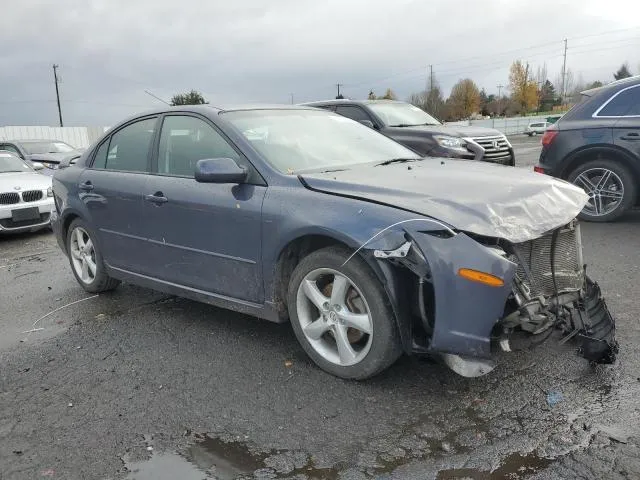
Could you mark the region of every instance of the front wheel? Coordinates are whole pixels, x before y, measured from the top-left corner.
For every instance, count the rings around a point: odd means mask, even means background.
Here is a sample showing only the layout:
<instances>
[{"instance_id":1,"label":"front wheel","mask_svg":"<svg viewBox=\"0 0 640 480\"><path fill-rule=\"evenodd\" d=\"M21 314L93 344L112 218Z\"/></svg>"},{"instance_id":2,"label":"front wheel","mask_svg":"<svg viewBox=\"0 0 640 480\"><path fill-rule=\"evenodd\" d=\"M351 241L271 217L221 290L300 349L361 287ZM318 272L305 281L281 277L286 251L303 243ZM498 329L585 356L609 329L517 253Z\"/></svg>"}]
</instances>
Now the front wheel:
<instances>
[{"instance_id":1,"label":"front wheel","mask_svg":"<svg viewBox=\"0 0 640 480\"><path fill-rule=\"evenodd\" d=\"M119 281L108 276L103 262L103 258L96 242L95 236L89 226L82 220L77 217L71 224L68 230L67 237L67 250L73 274L80 285L87 291L91 293L98 293L114 289L119 285Z\"/></svg>"},{"instance_id":2,"label":"front wheel","mask_svg":"<svg viewBox=\"0 0 640 480\"><path fill-rule=\"evenodd\" d=\"M589 197L588 202L579 215L581 219L594 222L606 222L616 220L631 208L636 197L636 186L632 175L627 168L617 161L605 159L598 159L580 165L568 175L568 181L582 188Z\"/></svg>"},{"instance_id":3,"label":"front wheel","mask_svg":"<svg viewBox=\"0 0 640 480\"><path fill-rule=\"evenodd\" d=\"M394 363L402 352L400 339L394 315L386 293L380 282L363 259L357 256L350 258L350 251L341 247L328 247L312 253L303 259L295 269L291 277L288 294L288 308L294 333L305 351L317 365L329 373L345 379L367 379L379 373Z\"/></svg>"}]
</instances>

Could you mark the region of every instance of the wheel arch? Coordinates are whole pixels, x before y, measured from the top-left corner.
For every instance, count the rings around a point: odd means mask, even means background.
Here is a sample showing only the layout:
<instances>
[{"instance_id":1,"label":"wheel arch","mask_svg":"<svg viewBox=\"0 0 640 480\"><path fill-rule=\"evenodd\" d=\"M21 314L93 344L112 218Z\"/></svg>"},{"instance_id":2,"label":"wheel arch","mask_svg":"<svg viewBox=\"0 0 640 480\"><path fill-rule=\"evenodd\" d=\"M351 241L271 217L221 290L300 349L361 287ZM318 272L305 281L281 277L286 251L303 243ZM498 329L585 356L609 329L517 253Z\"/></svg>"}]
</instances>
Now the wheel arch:
<instances>
[{"instance_id":1,"label":"wheel arch","mask_svg":"<svg viewBox=\"0 0 640 480\"><path fill-rule=\"evenodd\" d=\"M363 243L351 238L346 238L340 234L327 233L308 233L300 235L286 243L280 251L276 261L273 279L274 288L272 293L273 303L281 322L289 321L287 299L287 294L290 278L293 271L302 259L313 252L329 246L342 246L354 253ZM396 324L398 328L404 351L408 353L412 350L412 337L413 333L412 320L409 309L404 304L406 299L403 293L405 285L405 278L401 275L386 262L378 262L373 256L370 249L364 249L357 253L367 264L371 268L383 287L393 310Z\"/></svg>"}]
</instances>

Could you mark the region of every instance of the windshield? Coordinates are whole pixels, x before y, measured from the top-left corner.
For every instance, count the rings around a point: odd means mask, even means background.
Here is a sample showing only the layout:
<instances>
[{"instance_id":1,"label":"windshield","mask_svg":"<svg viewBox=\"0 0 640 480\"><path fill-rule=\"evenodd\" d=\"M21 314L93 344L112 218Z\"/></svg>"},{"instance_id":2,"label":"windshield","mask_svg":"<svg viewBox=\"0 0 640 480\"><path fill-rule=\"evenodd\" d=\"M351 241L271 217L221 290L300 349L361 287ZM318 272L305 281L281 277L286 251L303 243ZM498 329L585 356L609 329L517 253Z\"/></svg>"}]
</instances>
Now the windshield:
<instances>
[{"instance_id":1,"label":"windshield","mask_svg":"<svg viewBox=\"0 0 640 480\"><path fill-rule=\"evenodd\" d=\"M398 126L436 125L440 125L439 121L421 109L411 104L398 102L399 103L371 103L367 106L377 115L378 115L385 125L393 127Z\"/></svg>"},{"instance_id":2,"label":"windshield","mask_svg":"<svg viewBox=\"0 0 640 480\"><path fill-rule=\"evenodd\" d=\"M73 152L75 148L63 142L27 142L23 144L24 150L29 154L65 153Z\"/></svg>"},{"instance_id":3,"label":"windshield","mask_svg":"<svg viewBox=\"0 0 640 480\"><path fill-rule=\"evenodd\" d=\"M224 112L224 117L239 130L264 157L279 171L290 174L302 170L331 170L344 169L351 165L369 163L379 163L398 158L421 159L417 154L392 140L357 122L330 112L310 110L295 110L259 110Z\"/></svg>"},{"instance_id":4,"label":"windshield","mask_svg":"<svg viewBox=\"0 0 640 480\"><path fill-rule=\"evenodd\" d=\"M0 173L19 172L31 172L34 170L19 158L13 155L6 153L0 153Z\"/></svg>"}]
</instances>

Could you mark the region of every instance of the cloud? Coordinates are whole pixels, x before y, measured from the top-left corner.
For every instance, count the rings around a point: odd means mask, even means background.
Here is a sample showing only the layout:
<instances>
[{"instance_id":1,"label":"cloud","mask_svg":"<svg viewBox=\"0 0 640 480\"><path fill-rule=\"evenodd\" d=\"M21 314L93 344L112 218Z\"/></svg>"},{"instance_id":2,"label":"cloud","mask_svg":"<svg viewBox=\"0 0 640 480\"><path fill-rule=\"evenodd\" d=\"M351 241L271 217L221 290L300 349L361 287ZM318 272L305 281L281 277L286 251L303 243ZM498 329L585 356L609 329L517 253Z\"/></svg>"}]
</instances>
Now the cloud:
<instances>
[{"instance_id":1,"label":"cloud","mask_svg":"<svg viewBox=\"0 0 640 480\"><path fill-rule=\"evenodd\" d=\"M490 92L507 82L508 65L517 57L536 65L546 62L552 81L561 67L563 38L569 37L569 66L588 80L607 76L625 59L635 69L638 64L639 29L585 38L575 38L600 32L633 27L640 14L638 2L609 0L605 15L601 2L595 0L564 2L540 0L534 5L523 0L445 1L381 0L327 0L322 2L306 0L236 0L231 2L182 0L60 0L56 2L7 0L3 1L3 27L0 31L2 73L0 77L0 124L55 124L57 118L51 64L60 64L62 111L68 125L109 124L158 102L143 92L146 88L167 99L177 92L198 88L213 103L261 102L289 102L291 92L297 102L335 96L335 83L343 83L345 94L361 98L372 88L379 92L390 86L402 97L425 86L427 65L433 64L436 76L446 92L459 78L470 77ZM624 16L611 13L625 11Z\"/></svg>"}]
</instances>

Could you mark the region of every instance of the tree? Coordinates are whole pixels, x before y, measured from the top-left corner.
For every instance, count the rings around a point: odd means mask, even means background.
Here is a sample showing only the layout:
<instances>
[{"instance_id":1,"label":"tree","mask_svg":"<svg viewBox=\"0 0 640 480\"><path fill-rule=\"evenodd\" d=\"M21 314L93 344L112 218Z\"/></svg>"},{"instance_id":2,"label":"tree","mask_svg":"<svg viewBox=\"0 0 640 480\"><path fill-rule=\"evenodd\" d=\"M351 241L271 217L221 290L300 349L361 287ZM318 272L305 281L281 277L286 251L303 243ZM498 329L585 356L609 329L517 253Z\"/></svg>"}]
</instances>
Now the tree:
<instances>
[{"instance_id":1,"label":"tree","mask_svg":"<svg viewBox=\"0 0 640 480\"><path fill-rule=\"evenodd\" d=\"M591 83L586 86L586 89L592 89L601 87L604 85L603 82L597 80Z\"/></svg>"},{"instance_id":2,"label":"tree","mask_svg":"<svg viewBox=\"0 0 640 480\"><path fill-rule=\"evenodd\" d=\"M368 95L368 99L371 100L375 100L377 98L374 92L372 91L374 90L371 90Z\"/></svg>"},{"instance_id":3,"label":"tree","mask_svg":"<svg viewBox=\"0 0 640 480\"><path fill-rule=\"evenodd\" d=\"M191 105L208 104L209 102L205 100L201 93L195 90L191 90L190 92L183 94L178 94L174 95L171 99L171 106L184 105Z\"/></svg>"},{"instance_id":4,"label":"tree","mask_svg":"<svg viewBox=\"0 0 640 480\"><path fill-rule=\"evenodd\" d=\"M552 110L556 102L556 94L554 85L547 79L541 86L539 95L540 107L539 107L541 111L548 111Z\"/></svg>"},{"instance_id":5,"label":"tree","mask_svg":"<svg viewBox=\"0 0 640 480\"><path fill-rule=\"evenodd\" d=\"M445 103L439 86L434 83L433 88L427 92L423 91L418 93L412 93L407 100L410 103L420 108L438 119L441 119L445 117Z\"/></svg>"},{"instance_id":6,"label":"tree","mask_svg":"<svg viewBox=\"0 0 640 480\"><path fill-rule=\"evenodd\" d=\"M385 96L379 97L382 99L392 100L396 100L397 98L394 92L389 88L388 87L384 95Z\"/></svg>"},{"instance_id":7,"label":"tree","mask_svg":"<svg viewBox=\"0 0 640 480\"><path fill-rule=\"evenodd\" d=\"M461 80L455 84L447 101L447 105L449 110L449 117L456 119L463 119L468 118L473 114L479 112L480 108L480 92L477 86L472 80L467 78Z\"/></svg>"},{"instance_id":8,"label":"tree","mask_svg":"<svg viewBox=\"0 0 640 480\"><path fill-rule=\"evenodd\" d=\"M523 64L519 59L511 65L509 77L510 89L512 93L512 97L519 106L520 112L525 113L536 108L538 101L538 90L535 81L530 78L529 64Z\"/></svg>"},{"instance_id":9,"label":"tree","mask_svg":"<svg viewBox=\"0 0 640 480\"><path fill-rule=\"evenodd\" d=\"M615 80L619 80L630 77L632 76L629 70L629 68L628 63L623 63L625 64L622 64L618 71L613 74Z\"/></svg>"}]
</instances>

